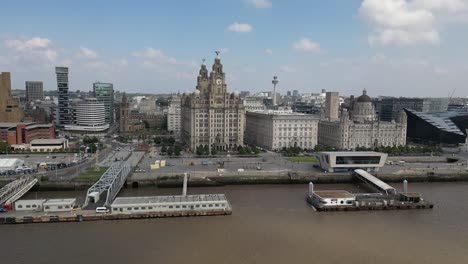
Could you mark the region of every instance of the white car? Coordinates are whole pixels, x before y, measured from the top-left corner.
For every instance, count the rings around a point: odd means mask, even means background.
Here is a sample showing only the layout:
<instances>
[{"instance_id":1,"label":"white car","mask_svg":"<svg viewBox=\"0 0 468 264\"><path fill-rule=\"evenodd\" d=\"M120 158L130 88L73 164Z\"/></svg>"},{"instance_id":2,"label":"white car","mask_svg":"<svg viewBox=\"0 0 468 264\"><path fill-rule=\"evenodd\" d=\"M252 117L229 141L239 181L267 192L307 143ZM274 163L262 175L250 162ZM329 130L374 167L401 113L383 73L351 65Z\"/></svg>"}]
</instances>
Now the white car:
<instances>
[{"instance_id":1,"label":"white car","mask_svg":"<svg viewBox=\"0 0 468 264\"><path fill-rule=\"evenodd\" d=\"M96 209L96 213L109 213L109 209L105 207L97 207Z\"/></svg>"}]
</instances>

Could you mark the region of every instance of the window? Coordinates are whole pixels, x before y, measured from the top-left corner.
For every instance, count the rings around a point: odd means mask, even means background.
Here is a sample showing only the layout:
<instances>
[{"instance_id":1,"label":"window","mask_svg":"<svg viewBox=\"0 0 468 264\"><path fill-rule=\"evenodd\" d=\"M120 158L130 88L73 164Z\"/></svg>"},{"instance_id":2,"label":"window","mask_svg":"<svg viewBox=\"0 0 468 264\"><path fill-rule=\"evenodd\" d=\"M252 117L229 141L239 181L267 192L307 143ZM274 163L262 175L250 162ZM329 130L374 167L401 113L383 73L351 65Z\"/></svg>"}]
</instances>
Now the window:
<instances>
[{"instance_id":1,"label":"window","mask_svg":"<svg viewBox=\"0 0 468 264\"><path fill-rule=\"evenodd\" d=\"M49 206L45 206L45 209L50 209L50 207Z\"/></svg>"},{"instance_id":2,"label":"window","mask_svg":"<svg viewBox=\"0 0 468 264\"><path fill-rule=\"evenodd\" d=\"M35 208L38 206L35 204L33 204L32 207Z\"/></svg>"},{"instance_id":3,"label":"window","mask_svg":"<svg viewBox=\"0 0 468 264\"><path fill-rule=\"evenodd\" d=\"M66 205L65 208L69 209L70 207L70 205Z\"/></svg>"},{"instance_id":4,"label":"window","mask_svg":"<svg viewBox=\"0 0 468 264\"><path fill-rule=\"evenodd\" d=\"M26 208L31 208L31 205L26 205Z\"/></svg>"},{"instance_id":5,"label":"window","mask_svg":"<svg viewBox=\"0 0 468 264\"><path fill-rule=\"evenodd\" d=\"M58 206L58 209L63 209L63 206Z\"/></svg>"},{"instance_id":6,"label":"window","mask_svg":"<svg viewBox=\"0 0 468 264\"><path fill-rule=\"evenodd\" d=\"M139 207L134 207L134 210L139 210Z\"/></svg>"},{"instance_id":7,"label":"window","mask_svg":"<svg viewBox=\"0 0 468 264\"><path fill-rule=\"evenodd\" d=\"M141 207L141 210L146 210L146 207Z\"/></svg>"},{"instance_id":8,"label":"window","mask_svg":"<svg viewBox=\"0 0 468 264\"><path fill-rule=\"evenodd\" d=\"M127 210L130 211L133 209L130 207L128 207Z\"/></svg>"},{"instance_id":9,"label":"window","mask_svg":"<svg viewBox=\"0 0 468 264\"><path fill-rule=\"evenodd\" d=\"M23 206L22 205L18 205L18 208L23 208ZM47 209L48 209L48 208L47 207Z\"/></svg>"},{"instance_id":10,"label":"window","mask_svg":"<svg viewBox=\"0 0 468 264\"><path fill-rule=\"evenodd\" d=\"M148 210L152 210L154 208L152 207L148 207Z\"/></svg>"},{"instance_id":11,"label":"window","mask_svg":"<svg viewBox=\"0 0 468 264\"><path fill-rule=\"evenodd\" d=\"M174 206L169 206L170 209L174 208L172 207Z\"/></svg>"}]
</instances>

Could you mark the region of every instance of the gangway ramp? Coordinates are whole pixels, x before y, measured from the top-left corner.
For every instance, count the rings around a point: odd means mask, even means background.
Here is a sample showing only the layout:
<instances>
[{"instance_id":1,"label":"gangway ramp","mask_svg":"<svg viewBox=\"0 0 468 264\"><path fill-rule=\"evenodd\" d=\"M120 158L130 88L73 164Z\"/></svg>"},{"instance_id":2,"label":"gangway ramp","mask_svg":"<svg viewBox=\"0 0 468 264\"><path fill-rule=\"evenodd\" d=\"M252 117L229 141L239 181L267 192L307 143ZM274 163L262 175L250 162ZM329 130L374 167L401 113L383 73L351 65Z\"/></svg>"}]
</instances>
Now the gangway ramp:
<instances>
[{"instance_id":1,"label":"gangway ramp","mask_svg":"<svg viewBox=\"0 0 468 264\"><path fill-rule=\"evenodd\" d=\"M38 181L36 178L32 177L22 177L6 185L2 188L0 190L0 205L13 203L16 201L29 191Z\"/></svg>"},{"instance_id":2,"label":"gangway ramp","mask_svg":"<svg viewBox=\"0 0 468 264\"><path fill-rule=\"evenodd\" d=\"M91 200L96 203L101 195L105 192L107 192L105 201L104 206L110 206L120 190L124 184L131 171L131 165L126 161L122 161L113 163L109 168L100 178L95 184L88 189L85 202L83 206L84 208L89 204Z\"/></svg>"},{"instance_id":3,"label":"gangway ramp","mask_svg":"<svg viewBox=\"0 0 468 264\"><path fill-rule=\"evenodd\" d=\"M382 181L366 171L361 169L356 169L354 174L356 177L377 191L387 195L396 195L397 193L395 188Z\"/></svg>"}]
</instances>

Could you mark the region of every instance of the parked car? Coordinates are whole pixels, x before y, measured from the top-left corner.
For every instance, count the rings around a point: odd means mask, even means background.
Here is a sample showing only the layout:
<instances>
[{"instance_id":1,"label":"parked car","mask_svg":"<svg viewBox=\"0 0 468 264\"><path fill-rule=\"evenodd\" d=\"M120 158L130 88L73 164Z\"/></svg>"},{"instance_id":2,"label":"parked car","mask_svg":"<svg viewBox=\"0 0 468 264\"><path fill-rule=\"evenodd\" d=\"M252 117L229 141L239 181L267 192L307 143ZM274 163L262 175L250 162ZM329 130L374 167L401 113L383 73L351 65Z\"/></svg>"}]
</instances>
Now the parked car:
<instances>
[{"instance_id":1,"label":"parked car","mask_svg":"<svg viewBox=\"0 0 468 264\"><path fill-rule=\"evenodd\" d=\"M109 213L109 209L105 207L97 207L96 209L96 213Z\"/></svg>"},{"instance_id":2,"label":"parked car","mask_svg":"<svg viewBox=\"0 0 468 264\"><path fill-rule=\"evenodd\" d=\"M8 212L8 210L2 207L0 207L0 213Z\"/></svg>"}]
</instances>

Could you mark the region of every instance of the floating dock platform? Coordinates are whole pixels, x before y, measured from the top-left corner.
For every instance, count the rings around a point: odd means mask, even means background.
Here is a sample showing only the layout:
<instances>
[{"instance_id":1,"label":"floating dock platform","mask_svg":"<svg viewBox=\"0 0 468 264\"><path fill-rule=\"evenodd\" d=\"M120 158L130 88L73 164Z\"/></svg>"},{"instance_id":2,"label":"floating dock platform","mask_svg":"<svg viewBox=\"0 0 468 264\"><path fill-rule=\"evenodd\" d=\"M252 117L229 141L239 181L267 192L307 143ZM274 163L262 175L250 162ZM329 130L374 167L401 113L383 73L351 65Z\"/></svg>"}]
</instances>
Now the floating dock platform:
<instances>
[{"instance_id":1,"label":"floating dock platform","mask_svg":"<svg viewBox=\"0 0 468 264\"><path fill-rule=\"evenodd\" d=\"M228 210L206 210L192 211L188 210L184 211L162 212L133 213L117 214L99 214L92 211L74 211L73 213L61 214L47 214L49 215L35 213L30 215L24 215L0 217L0 225L5 224L18 224L41 223L73 222L97 221L110 220L122 220L143 219L175 217L213 216L232 215L232 210Z\"/></svg>"}]
</instances>

